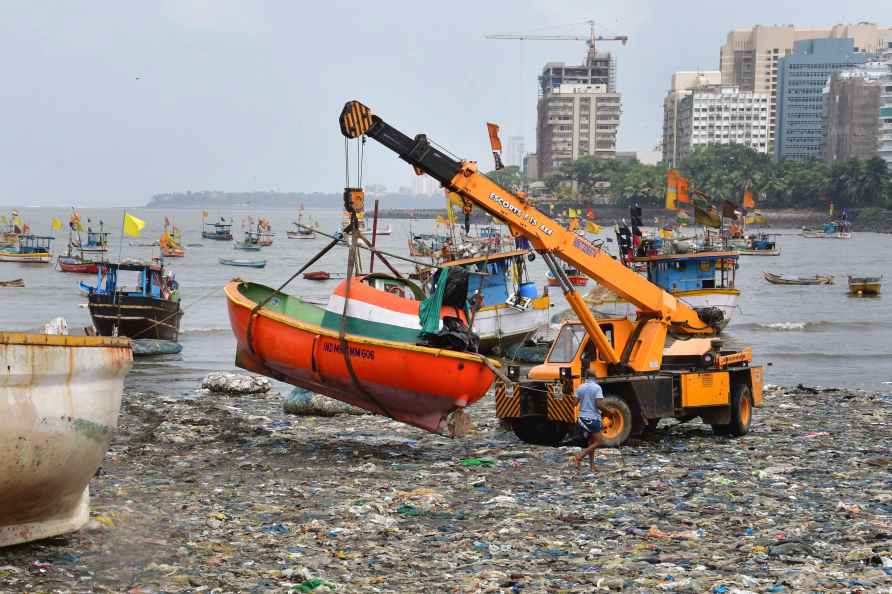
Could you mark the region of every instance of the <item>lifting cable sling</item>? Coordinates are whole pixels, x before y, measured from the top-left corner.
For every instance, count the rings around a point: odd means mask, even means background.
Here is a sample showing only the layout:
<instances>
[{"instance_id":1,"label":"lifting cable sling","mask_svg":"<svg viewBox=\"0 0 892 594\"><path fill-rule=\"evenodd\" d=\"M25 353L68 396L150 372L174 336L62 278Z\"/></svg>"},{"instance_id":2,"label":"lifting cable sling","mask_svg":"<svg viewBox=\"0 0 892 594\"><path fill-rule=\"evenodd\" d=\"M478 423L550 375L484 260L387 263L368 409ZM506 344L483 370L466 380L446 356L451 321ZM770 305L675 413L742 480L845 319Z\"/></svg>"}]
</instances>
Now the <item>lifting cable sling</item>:
<instances>
[{"instance_id":1,"label":"lifting cable sling","mask_svg":"<svg viewBox=\"0 0 892 594\"><path fill-rule=\"evenodd\" d=\"M351 280L353 273L353 258L348 256L347 271L347 279L345 289L345 301L339 333L339 339L340 347L344 357L346 367L353 383L359 392L380 409L388 418L394 418L387 408L365 389L355 372L349 356L349 350L346 338L347 309L349 302ZM342 237L337 235L325 246L277 289L253 307L250 313L246 333L246 341L249 352L254 356L258 356L254 347L253 332L255 319L260 315L260 310L265 306L290 283L337 245L342 242ZM351 213L351 224L344 230L352 232L352 249L356 249L357 230L358 224L355 213Z\"/></svg>"}]
</instances>

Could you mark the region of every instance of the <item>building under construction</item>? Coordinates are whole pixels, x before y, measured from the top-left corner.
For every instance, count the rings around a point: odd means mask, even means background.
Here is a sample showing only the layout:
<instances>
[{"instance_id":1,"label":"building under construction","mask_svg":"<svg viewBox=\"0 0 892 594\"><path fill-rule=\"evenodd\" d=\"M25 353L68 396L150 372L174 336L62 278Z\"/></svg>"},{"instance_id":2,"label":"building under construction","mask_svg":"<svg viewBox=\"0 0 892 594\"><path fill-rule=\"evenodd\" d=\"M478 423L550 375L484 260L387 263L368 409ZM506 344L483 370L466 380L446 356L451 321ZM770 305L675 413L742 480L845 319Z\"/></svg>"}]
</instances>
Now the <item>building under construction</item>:
<instances>
[{"instance_id":1,"label":"building under construction","mask_svg":"<svg viewBox=\"0 0 892 594\"><path fill-rule=\"evenodd\" d=\"M560 167L563 162L574 160L586 155L602 158L613 158L616 151L616 139L621 113L621 96L616 91L616 61L611 53L596 53L591 43L584 65L568 66L563 63L548 63L544 66L540 80L540 93L537 109L537 140L538 174L544 177Z\"/></svg>"}]
</instances>

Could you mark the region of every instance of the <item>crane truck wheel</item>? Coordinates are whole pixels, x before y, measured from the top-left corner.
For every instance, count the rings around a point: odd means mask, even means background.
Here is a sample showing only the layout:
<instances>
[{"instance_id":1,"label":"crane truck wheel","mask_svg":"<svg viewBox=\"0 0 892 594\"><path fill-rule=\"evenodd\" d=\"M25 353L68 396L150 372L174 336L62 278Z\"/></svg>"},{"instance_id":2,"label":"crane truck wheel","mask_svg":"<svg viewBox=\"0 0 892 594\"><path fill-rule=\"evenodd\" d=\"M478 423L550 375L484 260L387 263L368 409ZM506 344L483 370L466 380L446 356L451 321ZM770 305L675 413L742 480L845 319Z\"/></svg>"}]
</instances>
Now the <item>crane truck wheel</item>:
<instances>
[{"instance_id":1,"label":"crane truck wheel","mask_svg":"<svg viewBox=\"0 0 892 594\"><path fill-rule=\"evenodd\" d=\"M572 425L564 422L550 420L545 415L533 415L511 419L511 427L516 436L523 442L536 445L557 446L563 441Z\"/></svg>"},{"instance_id":2,"label":"crane truck wheel","mask_svg":"<svg viewBox=\"0 0 892 594\"><path fill-rule=\"evenodd\" d=\"M739 436L747 435L751 426L752 418L752 397L750 389L746 384L737 384L732 387L731 404L731 420L729 424L712 425L713 430L716 435Z\"/></svg>"},{"instance_id":3,"label":"crane truck wheel","mask_svg":"<svg viewBox=\"0 0 892 594\"><path fill-rule=\"evenodd\" d=\"M601 408L603 430L601 434L602 444L606 447L618 447L626 441L631 433L633 418L631 410L627 403L619 397L609 395L604 397L600 404Z\"/></svg>"}]
</instances>

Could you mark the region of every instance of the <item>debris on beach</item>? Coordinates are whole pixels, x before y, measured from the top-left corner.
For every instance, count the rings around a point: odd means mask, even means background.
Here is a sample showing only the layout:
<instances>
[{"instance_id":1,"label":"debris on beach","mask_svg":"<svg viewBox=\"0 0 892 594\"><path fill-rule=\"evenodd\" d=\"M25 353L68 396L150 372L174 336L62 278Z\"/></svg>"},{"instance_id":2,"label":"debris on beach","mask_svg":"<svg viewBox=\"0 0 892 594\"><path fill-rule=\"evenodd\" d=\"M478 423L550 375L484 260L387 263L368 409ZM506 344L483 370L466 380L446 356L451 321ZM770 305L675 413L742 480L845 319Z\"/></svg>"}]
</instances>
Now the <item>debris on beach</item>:
<instances>
[{"instance_id":1,"label":"debris on beach","mask_svg":"<svg viewBox=\"0 0 892 594\"><path fill-rule=\"evenodd\" d=\"M201 388L215 393L238 394L252 394L268 392L271 388L271 381L267 378L261 376L224 372L212 372L205 377L201 384Z\"/></svg>"},{"instance_id":2,"label":"debris on beach","mask_svg":"<svg viewBox=\"0 0 892 594\"><path fill-rule=\"evenodd\" d=\"M311 415L329 417L343 414L360 415L370 414L365 410L307 390L296 386L286 398L283 404L283 412L300 416Z\"/></svg>"},{"instance_id":3,"label":"debris on beach","mask_svg":"<svg viewBox=\"0 0 892 594\"><path fill-rule=\"evenodd\" d=\"M94 530L4 550L0 581L8 591L259 592L606 592L611 591L742 592L881 591L892 586L892 461L887 451L892 424L892 400L888 395L848 390L767 387L751 433L739 439L715 437L707 424L670 421L622 448L596 451L597 472L578 474L567 458L579 450L575 443L556 448L530 446L498 426L492 397L470 411L477 429L464 439L447 439L374 415L350 417L284 416L276 392L203 398L187 395L130 392L124 399L120 428L100 474L92 483Z\"/></svg>"}]
</instances>

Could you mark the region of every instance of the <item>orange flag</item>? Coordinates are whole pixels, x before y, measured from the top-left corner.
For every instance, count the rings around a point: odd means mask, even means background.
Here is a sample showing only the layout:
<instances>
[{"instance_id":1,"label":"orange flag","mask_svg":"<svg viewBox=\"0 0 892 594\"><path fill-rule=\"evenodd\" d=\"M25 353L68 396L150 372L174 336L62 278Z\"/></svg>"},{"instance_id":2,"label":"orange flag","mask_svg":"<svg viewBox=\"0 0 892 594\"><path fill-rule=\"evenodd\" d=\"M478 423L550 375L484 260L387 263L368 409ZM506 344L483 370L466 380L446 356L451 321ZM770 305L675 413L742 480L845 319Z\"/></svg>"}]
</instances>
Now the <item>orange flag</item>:
<instances>
[{"instance_id":1,"label":"orange flag","mask_svg":"<svg viewBox=\"0 0 892 594\"><path fill-rule=\"evenodd\" d=\"M746 209L753 209L757 207L754 201L752 193L750 189L746 189L744 193L743 202L743 207Z\"/></svg>"},{"instance_id":2,"label":"orange flag","mask_svg":"<svg viewBox=\"0 0 892 594\"><path fill-rule=\"evenodd\" d=\"M499 126L496 124L487 122L489 123L486 124L490 140L491 146L493 151L502 151L502 145L498 135L499 130Z\"/></svg>"},{"instance_id":3,"label":"orange flag","mask_svg":"<svg viewBox=\"0 0 892 594\"><path fill-rule=\"evenodd\" d=\"M679 176L677 178L677 201L683 203L690 203L690 197L688 192L689 184L689 179Z\"/></svg>"}]
</instances>

